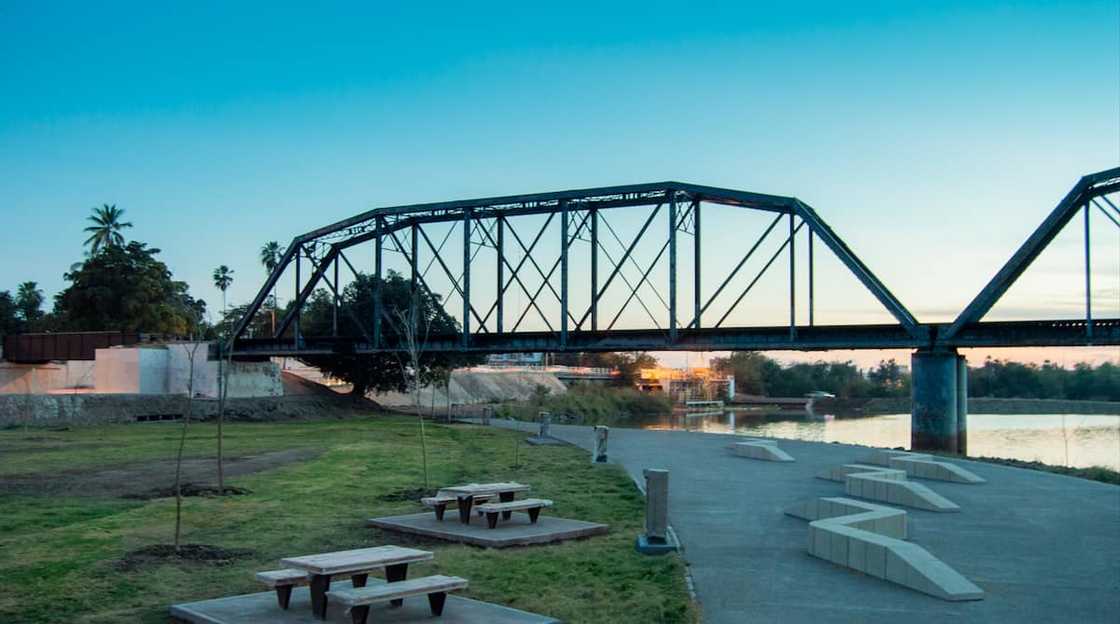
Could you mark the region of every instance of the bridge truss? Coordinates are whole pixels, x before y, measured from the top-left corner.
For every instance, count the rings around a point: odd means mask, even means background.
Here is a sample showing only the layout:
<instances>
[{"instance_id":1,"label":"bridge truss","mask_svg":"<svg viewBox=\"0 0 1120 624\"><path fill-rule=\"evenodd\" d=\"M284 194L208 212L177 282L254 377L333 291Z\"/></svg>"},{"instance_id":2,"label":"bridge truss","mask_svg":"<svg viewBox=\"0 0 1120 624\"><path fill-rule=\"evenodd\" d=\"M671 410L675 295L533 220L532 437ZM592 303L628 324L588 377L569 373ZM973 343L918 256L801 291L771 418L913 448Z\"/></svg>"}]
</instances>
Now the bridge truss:
<instances>
[{"instance_id":1,"label":"bridge truss","mask_svg":"<svg viewBox=\"0 0 1120 624\"><path fill-rule=\"evenodd\" d=\"M401 206L375 209L295 237L233 332L231 344L234 356L356 354L401 350L395 332L383 331L392 313L382 301L380 288L390 254L403 263L411 289L436 290L428 285L433 272L450 284L452 296L443 300L446 311L460 323L456 333L426 336L426 351L500 352L668 350L802 350L1106 344L1120 344L1120 319L1093 319L1088 300L1086 318L1057 321L981 322L982 318L1078 210L1099 210L1120 227L1120 211L1110 195L1120 190L1120 168L1084 177L1001 271L952 324L921 324L812 208L796 198L669 182ZM894 319L894 323L869 325L820 325L815 321L815 252L822 244ZM767 225L759 237L737 246L741 255L714 263L704 260L702 218L714 206L765 216ZM744 327L732 315L782 255L788 268L788 324ZM353 314L340 304L342 270L357 278L362 258L368 260L365 273L375 276L370 318L352 318L361 335L339 335L339 313ZM298 297L269 337L248 337L245 332L285 273L293 277ZM330 335L303 335L300 314L315 291L327 287L334 313ZM612 223L623 209L640 226L634 236L621 236ZM618 327L623 312L640 313L650 321L646 327ZM801 245L808 251L800 288L796 249ZM798 290L807 294L807 317L799 323ZM705 289L702 275L709 271L720 277L718 287ZM457 239L453 253L446 252L451 239ZM510 308L514 295L524 304ZM767 241L778 246L762 252ZM682 257L690 270L679 270ZM635 250L650 249L642 259ZM613 254L605 242L618 244Z\"/></svg>"}]
</instances>

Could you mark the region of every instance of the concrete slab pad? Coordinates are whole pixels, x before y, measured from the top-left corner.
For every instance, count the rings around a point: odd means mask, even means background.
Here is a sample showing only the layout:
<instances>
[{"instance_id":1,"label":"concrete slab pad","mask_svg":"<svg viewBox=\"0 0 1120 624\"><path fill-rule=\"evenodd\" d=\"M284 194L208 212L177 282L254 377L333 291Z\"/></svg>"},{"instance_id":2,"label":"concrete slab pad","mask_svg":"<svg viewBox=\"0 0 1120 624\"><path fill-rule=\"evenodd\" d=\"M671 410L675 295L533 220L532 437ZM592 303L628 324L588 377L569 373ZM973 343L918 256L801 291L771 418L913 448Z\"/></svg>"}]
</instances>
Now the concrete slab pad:
<instances>
[{"instance_id":1,"label":"concrete slab pad","mask_svg":"<svg viewBox=\"0 0 1120 624\"><path fill-rule=\"evenodd\" d=\"M567 443L561 440L549 436L543 437L537 435L526 438L525 442L531 445L566 445Z\"/></svg>"},{"instance_id":2,"label":"concrete slab pad","mask_svg":"<svg viewBox=\"0 0 1120 624\"><path fill-rule=\"evenodd\" d=\"M195 624L258 624L262 622L277 624L322 624L312 615L309 591L305 586L293 590L289 610L280 610L274 592L263 592L173 605L169 610L173 620ZM407 598L401 608L390 608L388 604L374 605L369 614L368 622L387 623L439 622L447 624L558 624L560 620L449 594L442 617L432 617L426 597ZM352 620L341 605L328 604L326 623L349 624Z\"/></svg>"},{"instance_id":3,"label":"concrete slab pad","mask_svg":"<svg viewBox=\"0 0 1120 624\"><path fill-rule=\"evenodd\" d=\"M527 514L514 513L510 520L500 520L496 529L489 529L484 519L474 518L469 525L461 524L453 514L449 513L442 522L436 520L432 512L419 513L370 519L366 525L376 528L492 548L548 543L588 537L608 533L609 525L542 515L536 524L530 522Z\"/></svg>"}]
</instances>

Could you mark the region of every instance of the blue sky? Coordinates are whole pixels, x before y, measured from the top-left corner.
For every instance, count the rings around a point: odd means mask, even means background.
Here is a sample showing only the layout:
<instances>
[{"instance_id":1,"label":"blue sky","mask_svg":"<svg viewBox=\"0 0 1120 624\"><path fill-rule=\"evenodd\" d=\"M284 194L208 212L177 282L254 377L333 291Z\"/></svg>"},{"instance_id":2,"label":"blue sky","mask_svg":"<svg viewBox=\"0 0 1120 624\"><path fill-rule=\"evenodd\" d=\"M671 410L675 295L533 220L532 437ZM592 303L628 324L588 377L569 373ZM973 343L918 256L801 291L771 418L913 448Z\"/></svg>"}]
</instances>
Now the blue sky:
<instances>
[{"instance_id":1,"label":"blue sky","mask_svg":"<svg viewBox=\"0 0 1120 624\"><path fill-rule=\"evenodd\" d=\"M208 276L222 262L236 270L230 302L251 299L264 276L255 256L260 246L369 208L400 203L670 179L797 196L814 206L921 321L949 319L964 306L1081 175L1120 163L1120 10L1117 2L974 2L801 3L788 9L765 4L616 3L611 7L565 3L562 8L427 3L417 7L385 7L369 3L310 5L190 3L157 6L153 3L4 3L0 8L0 207L4 235L0 255L0 290L34 279L51 295L65 285L61 275L81 254L83 220L92 206L115 202L137 226L128 234L160 248L170 268L215 310L221 301ZM1077 314L1079 235L1069 235L1041 262L1032 281L1007 296L1005 316ZM1115 238L1099 218L1094 271L1102 313L1120 313L1120 279ZM863 311L841 294L829 302L857 320Z\"/></svg>"}]
</instances>

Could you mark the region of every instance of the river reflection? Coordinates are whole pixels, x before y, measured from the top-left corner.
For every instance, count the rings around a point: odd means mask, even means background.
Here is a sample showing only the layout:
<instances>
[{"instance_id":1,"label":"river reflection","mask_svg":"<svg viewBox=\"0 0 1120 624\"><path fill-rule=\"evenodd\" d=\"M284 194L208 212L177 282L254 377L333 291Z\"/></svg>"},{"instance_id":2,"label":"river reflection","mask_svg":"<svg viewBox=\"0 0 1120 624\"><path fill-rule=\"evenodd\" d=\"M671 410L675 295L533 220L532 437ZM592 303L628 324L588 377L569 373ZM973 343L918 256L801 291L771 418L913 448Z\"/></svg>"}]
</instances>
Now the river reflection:
<instances>
[{"instance_id":1,"label":"river reflection","mask_svg":"<svg viewBox=\"0 0 1120 624\"><path fill-rule=\"evenodd\" d=\"M1102 415L1011 415L969 414L968 455L1008 458L1076 467L1103 466L1120 471L1120 416ZM640 425L647 429L677 429L741 435L749 435L823 442L837 442L882 447L910 447L910 415L852 416L812 415L801 412L764 413L742 410L705 412L675 412L670 416L652 419Z\"/></svg>"}]
</instances>

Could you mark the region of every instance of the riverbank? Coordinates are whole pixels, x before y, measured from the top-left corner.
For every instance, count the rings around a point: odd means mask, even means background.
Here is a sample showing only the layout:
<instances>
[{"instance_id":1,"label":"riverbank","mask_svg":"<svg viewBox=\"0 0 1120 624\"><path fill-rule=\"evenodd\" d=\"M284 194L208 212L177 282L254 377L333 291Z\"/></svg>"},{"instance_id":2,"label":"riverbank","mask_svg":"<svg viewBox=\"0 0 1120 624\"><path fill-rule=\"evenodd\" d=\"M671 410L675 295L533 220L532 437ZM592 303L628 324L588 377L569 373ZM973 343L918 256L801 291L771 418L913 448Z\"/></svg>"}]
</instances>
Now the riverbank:
<instances>
[{"instance_id":1,"label":"riverbank","mask_svg":"<svg viewBox=\"0 0 1120 624\"><path fill-rule=\"evenodd\" d=\"M1120 402L1045 399L1007 398L973 397L968 399L968 410L970 414L1087 414L1120 415ZM813 402L813 408L816 413L832 413L877 415L911 412L911 400L907 397L893 398L851 399L821 399Z\"/></svg>"}]
</instances>

